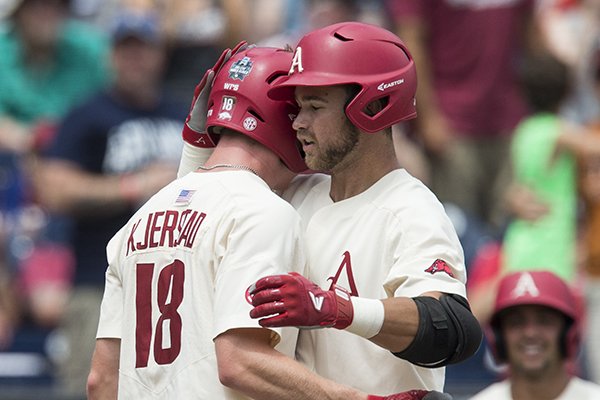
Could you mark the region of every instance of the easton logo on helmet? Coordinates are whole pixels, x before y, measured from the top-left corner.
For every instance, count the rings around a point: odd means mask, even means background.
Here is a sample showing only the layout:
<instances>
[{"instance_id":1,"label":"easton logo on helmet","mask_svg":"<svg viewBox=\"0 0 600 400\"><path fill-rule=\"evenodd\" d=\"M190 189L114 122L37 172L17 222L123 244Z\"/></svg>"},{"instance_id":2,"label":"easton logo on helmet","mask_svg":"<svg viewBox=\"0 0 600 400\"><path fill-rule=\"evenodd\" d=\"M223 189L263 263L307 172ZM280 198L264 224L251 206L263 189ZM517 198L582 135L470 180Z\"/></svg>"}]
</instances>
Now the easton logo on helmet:
<instances>
[{"instance_id":1,"label":"easton logo on helmet","mask_svg":"<svg viewBox=\"0 0 600 400\"><path fill-rule=\"evenodd\" d=\"M252 68L252 63L250 57L245 57L237 61L232 64L229 70L229 78L234 79L242 80L243 81L245 77L249 74Z\"/></svg>"},{"instance_id":2,"label":"easton logo on helmet","mask_svg":"<svg viewBox=\"0 0 600 400\"><path fill-rule=\"evenodd\" d=\"M302 49L301 47L297 47L296 51L295 51L291 66L288 74L290 75L295 72L294 71L296 67L300 73L303 71L302 58Z\"/></svg>"},{"instance_id":3,"label":"easton logo on helmet","mask_svg":"<svg viewBox=\"0 0 600 400\"><path fill-rule=\"evenodd\" d=\"M448 274L449 276L454 277L454 276L451 269L447 264L446 262L440 259L436 259L431 266L426 269L425 272L428 272L432 274L432 275L438 272L444 272Z\"/></svg>"},{"instance_id":4,"label":"easton logo on helmet","mask_svg":"<svg viewBox=\"0 0 600 400\"><path fill-rule=\"evenodd\" d=\"M404 79L401 79L387 83L382 83L376 88L380 91L383 91L391 87L393 87L401 84L404 83Z\"/></svg>"}]
</instances>

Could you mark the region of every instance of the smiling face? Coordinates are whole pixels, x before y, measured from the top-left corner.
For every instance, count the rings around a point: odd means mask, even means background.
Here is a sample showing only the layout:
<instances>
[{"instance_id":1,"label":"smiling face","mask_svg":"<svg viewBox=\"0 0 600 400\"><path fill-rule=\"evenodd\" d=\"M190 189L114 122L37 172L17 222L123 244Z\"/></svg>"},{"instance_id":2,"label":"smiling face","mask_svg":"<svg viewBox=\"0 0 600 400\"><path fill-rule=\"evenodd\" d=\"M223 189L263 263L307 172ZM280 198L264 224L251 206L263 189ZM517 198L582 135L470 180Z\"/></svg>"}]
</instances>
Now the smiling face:
<instances>
[{"instance_id":1,"label":"smiling face","mask_svg":"<svg viewBox=\"0 0 600 400\"><path fill-rule=\"evenodd\" d=\"M293 127L297 133L297 137L302 145L307 166L312 170L328 172L349 165L357 155L355 150L359 139L360 131L350 123L344 112L344 107L348 98L348 89L343 86L325 86L323 87L297 87L295 92L296 100L300 108L298 115L294 120Z\"/></svg>"},{"instance_id":2,"label":"smiling face","mask_svg":"<svg viewBox=\"0 0 600 400\"><path fill-rule=\"evenodd\" d=\"M523 375L533 379L538 378L551 371L562 366L563 362L559 341L564 328L565 320L564 316L559 312L543 306L523 305L510 309L501 316L501 329L511 370L516 374Z\"/></svg>"}]
</instances>

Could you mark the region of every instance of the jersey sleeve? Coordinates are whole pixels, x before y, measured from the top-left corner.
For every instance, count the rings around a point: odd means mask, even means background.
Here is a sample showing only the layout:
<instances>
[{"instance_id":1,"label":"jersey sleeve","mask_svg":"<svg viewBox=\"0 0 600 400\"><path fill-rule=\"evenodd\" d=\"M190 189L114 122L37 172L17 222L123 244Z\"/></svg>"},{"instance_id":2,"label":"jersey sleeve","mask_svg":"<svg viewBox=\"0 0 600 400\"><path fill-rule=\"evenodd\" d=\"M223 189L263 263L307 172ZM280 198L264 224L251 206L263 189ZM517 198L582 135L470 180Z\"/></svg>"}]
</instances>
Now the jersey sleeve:
<instances>
[{"instance_id":1,"label":"jersey sleeve","mask_svg":"<svg viewBox=\"0 0 600 400\"><path fill-rule=\"evenodd\" d=\"M101 309L99 323L96 338L121 338L122 333L123 311L124 298L122 281L118 267L118 246L123 229L112 238L107 247L107 256L109 264L105 274L105 289L101 305Z\"/></svg>"},{"instance_id":2,"label":"jersey sleeve","mask_svg":"<svg viewBox=\"0 0 600 400\"><path fill-rule=\"evenodd\" d=\"M414 197L412 206L406 208L411 212L398 218L396 227L391 228L398 239L393 242L394 264L389 273L384 284L385 291L390 296L399 296L414 297L430 291L437 291L447 293L454 293L466 297L466 271L463 251L455 230L441 203L429 192L423 190Z\"/></svg>"},{"instance_id":3,"label":"jersey sleeve","mask_svg":"<svg viewBox=\"0 0 600 400\"><path fill-rule=\"evenodd\" d=\"M238 328L259 328L258 321L250 318L249 314L251 307L246 298L246 292L248 287L262 277L275 274L283 274L293 271L302 271L305 263L299 216L290 206L277 199L282 205L274 207L265 205L255 208L245 207L243 212L236 214L231 223L224 226L218 236L221 242L218 247L222 248L221 261L215 277L214 327L213 338L228 330ZM280 329L274 329L273 346L279 341Z\"/></svg>"}]
</instances>

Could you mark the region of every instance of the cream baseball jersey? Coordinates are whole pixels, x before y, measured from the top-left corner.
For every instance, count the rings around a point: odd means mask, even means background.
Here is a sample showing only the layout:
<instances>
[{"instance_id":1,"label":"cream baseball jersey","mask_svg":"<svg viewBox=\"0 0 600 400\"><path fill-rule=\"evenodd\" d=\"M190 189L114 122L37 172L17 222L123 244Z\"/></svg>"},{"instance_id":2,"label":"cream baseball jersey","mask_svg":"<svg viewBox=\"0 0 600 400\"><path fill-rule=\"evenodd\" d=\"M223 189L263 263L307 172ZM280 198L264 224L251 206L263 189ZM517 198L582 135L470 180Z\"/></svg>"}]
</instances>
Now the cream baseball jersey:
<instances>
[{"instance_id":1,"label":"cream baseball jersey","mask_svg":"<svg viewBox=\"0 0 600 400\"><path fill-rule=\"evenodd\" d=\"M582 400L586 399L591 400L600 398L600 385L595 383L583 380L577 377L572 377L563 392L553 400ZM492 384L469 399L473 400L512 400L511 385L509 379Z\"/></svg>"},{"instance_id":2,"label":"cream baseball jersey","mask_svg":"<svg viewBox=\"0 0 600 400\"><path fill-rule=\"evenodd\" d=\"M97 338L121 338L119 397L127 399L236 399L244 397L222 386L219 381L213 339L227 330L238 328L260 328L257 322L249 317L250 306L245 297L247 287L262 276L303 270L305 261L298 213L286 202L274 194L260 178L247 171L225 171L209 173L191 173L169 184L148 201L112 239L107 248L109 266L106 273L106 286ZM298 331L294 328L272 331L274 345L281 339L277 349L292 357Z\"/></svg>"},{"instance_id":3,"label":"cream baseball jersey","mask_svg":"<svg viewBox=\"0 0 600 400\"><path fill-rule=\"evenodd\" d=\"M466 276L463 252L455 231L440 202L422 183L408 174L404 169L392 171L359 195L334 203L329 196L330 178L322 175L298 176L285 196L302 215L307 245L307 277L327 290L333 282L355 295L367 298L380 299L396 296L414 297L429 291L455 293L466 297ZM345 331L334 329L311 330L301 330L297 351L297 358L324 377L373 393L385 394L419 388L443 391L445 368L430 369L422 368L396 357L390 352L365 339Z\"/></svg>"}]
</instances>

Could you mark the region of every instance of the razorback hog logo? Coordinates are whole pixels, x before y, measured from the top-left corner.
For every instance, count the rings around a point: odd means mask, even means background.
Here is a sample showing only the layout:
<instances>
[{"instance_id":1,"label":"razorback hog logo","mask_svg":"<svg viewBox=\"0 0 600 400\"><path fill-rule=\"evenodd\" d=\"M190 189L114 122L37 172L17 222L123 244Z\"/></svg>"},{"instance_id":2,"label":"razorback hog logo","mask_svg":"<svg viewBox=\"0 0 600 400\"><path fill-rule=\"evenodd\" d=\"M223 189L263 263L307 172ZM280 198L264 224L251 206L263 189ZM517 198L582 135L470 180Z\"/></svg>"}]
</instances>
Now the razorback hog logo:
<instances>
[{"instance_id":1,"label":"razorback hog logo","mask_svg":"<svg viewBox=\"0 0 600 400\"><path fill-rule=\"evenodd\" d=\"M448 274L449 276L454 277L453 273L451 269L447 264L446 262L440 259L436 259L431 266L424 270L432 275L438 272L444 272Z\"/></svg>"}]
</instances>

